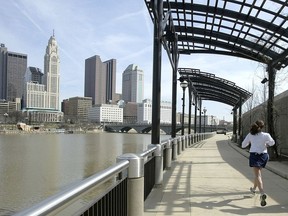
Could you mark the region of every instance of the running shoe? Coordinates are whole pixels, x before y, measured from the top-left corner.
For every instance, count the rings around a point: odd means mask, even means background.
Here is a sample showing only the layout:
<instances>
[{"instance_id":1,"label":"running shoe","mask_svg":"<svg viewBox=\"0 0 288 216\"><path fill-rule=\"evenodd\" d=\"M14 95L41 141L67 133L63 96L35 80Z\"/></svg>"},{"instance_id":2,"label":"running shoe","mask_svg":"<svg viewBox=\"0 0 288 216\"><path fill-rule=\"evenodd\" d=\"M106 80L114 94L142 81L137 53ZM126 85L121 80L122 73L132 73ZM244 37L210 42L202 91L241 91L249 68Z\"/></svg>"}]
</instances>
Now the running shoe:
<instances>
[{"instance_id":1,"label":"running shoe","mask_svg":"<svg viewBox=\"0 0 288 216\"><path fill-rule=\"evenodd\" d=\"M261 206L266 206L267 203L266 202L267 195L264 193L260 195L260 202Z\"/></svg>"},{"instance_id":2,"label":"running shoe","mask_svg":"<svg viewBox=\"0 0 288 216\"><path fill-rule=\"evenodd\" d=\"M255 195L256 191L257 190L255 190L251 187L250 186L250 191L252 195Z\"/></svg>"}]
</instances>

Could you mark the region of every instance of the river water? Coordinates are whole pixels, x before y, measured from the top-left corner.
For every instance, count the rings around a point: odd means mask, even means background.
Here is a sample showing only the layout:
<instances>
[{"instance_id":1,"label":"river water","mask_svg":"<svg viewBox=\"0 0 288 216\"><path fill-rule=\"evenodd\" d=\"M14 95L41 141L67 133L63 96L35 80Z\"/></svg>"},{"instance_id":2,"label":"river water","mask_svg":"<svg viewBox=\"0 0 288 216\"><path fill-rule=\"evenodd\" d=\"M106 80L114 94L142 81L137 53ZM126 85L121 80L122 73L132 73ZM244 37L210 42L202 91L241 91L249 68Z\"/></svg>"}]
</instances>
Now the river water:
<instances>
[{"instance_id":1,"label":"river water","mask_svg":"<svg viewBox=\"0 0 288 216\"><path fill-rule=\"evenodd\" d=\"M112 165L115 164L117 156L126 153L139 153L147 149L147 145L151 143L151 135L147 134L105 133L77 134L12 134L6 135L0 134L0 216L9 215L32 205L87 177ZM170 137L164 134L160 139L165 140Z\"/></svg>"}]
</instances>

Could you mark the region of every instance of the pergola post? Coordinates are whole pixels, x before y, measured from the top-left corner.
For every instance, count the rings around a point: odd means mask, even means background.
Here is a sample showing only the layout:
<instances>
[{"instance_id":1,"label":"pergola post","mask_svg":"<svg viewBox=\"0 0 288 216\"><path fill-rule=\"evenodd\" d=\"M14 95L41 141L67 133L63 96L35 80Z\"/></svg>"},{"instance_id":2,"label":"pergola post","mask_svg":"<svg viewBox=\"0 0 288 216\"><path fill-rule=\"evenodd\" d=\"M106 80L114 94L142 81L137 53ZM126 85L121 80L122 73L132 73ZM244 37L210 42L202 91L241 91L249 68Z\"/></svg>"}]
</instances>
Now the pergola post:
<instances>
[{"instance_id":1,"label":"pergola post","mask_svg":"<svg viewBox=\"0 0 288 216\"><path fill-rule=\"evenodd\" d=\"M197 105L198 107L197 100L197 96L195 96L195 103L194 118L194 134L198 133L197 132Z\"/></svg>"},{"instance_id":2,"label":"pergola post","mask_svg":"<svg viewBox=\"0 0 288 216\"><path fill-rule=\"evenodd\" d=\"M242 124L242 96L240 96L240 103L239 108L238 123L238 133L237 140L239 144L242 142L241 138L243 137L241 136L242 130L241 132Z\"/></svg>"},{"instance_id":3,"label":"pergola post","mask_svg":"<svg viewBox=\"0 0 288 216\"><path fill-rule=\"evenodd\" d=\"M161 39L163 32L162 28L163 10L163 0L157 0L157 3L155 4L156 8L157 18L154 23L154 37L153 58L153 81L152 102L152 126L151 143L154 144L159 144L160 142L160 109L161 87L161 74L162 52Z\"/></svg>"},{"instance_id":4,"label":"pergola post","mask_svg":"<svg viewBox=\"0 0 288 216\"><path fill-rule=\"evenodd\" d=\"M175 44L177 40L174 41L173 52L173 57L174 65L172 75L172 110L171 127L171 137L174 138L176 137L176 122L177 104L177 64L178 66L177 61L176 48L177 44Z\"/></svg>"},{"instance_id":5,"label":"pergola post","mask_svg":"<svg viewBox=\"0 0 288 216\"><path fill-rule=\"evenodd\" d=\"M201 124L202 120L202 101L200 98L199 103L199 108L200 106L199 115L199 131L201 134L202 130L202 122Z\"/></svg>"},{"instance_id":6,"label":"pergola post","mask_svg":"<svg viewBox=\"0 0 288 216\"><path fill-rule=\"evenodd\" d=\"M190 89L190 82L189 80L188 90L189 88L188 94L189 92L189 108L188 119L189 117L188 122L188 133L190 136L191 132L191 116L192 102L192 91Z\"/></svg>"},{"instance_id":7,"label":"pergola post","mask_svg":"<svg viewBox=\"0 0 288 216\"><path fill-rule=\"evenodd\" d=\"M237 110L235 107L233 110L233 141L236 142L237 140Z\"/></svg>"}]
</instances>

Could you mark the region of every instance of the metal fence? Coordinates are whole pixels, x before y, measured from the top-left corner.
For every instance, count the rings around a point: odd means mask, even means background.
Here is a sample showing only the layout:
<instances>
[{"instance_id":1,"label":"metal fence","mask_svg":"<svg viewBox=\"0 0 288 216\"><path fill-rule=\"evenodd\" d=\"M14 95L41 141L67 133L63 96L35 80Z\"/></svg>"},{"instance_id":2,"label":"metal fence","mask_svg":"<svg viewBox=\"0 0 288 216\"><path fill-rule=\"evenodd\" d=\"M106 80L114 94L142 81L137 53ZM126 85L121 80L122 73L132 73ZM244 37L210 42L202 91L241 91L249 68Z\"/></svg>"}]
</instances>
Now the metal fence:
<instances>
[{"instance_id":1,"label":"metal fence","mask_svg":"<svg viewBox=\"0 0 288 216\"><path fill-rule=\"evenodd\" d=\"M106 216L126 216L127 214L127 178L126 178L114 187L100 199L95 201L87 210L85 209L84 213L77 214L77 213L74 215L89 216L93 216L97 215Z\"/></svg>"},{"instance_id":2,"label":"metal fence","mask_svg":"<svg viewBox=\"0 0 288 216\"><path fill-rule=\"evenodd\" d=\"M65 206L69 205L73 200L82 196L87 192L102 185L109 180L112 182L110 187L102 194L97 197L93 200L70 215L93 216L142 216L144 213L144 202L155 186L162 184L164 170L170 169L173 160L177 160L177 155L193 144L207 138L212 137L215 133L207 133L203 134L197 134L180 136L175 138L164 141L160 144L154 145L150 144L147 150L138 155L128 153L118 157L116 164L94 175L39 203L34 206L14 215L17 216L29 216L52 215L61 215L60 210Z\"/></svg>"}]
</instances>

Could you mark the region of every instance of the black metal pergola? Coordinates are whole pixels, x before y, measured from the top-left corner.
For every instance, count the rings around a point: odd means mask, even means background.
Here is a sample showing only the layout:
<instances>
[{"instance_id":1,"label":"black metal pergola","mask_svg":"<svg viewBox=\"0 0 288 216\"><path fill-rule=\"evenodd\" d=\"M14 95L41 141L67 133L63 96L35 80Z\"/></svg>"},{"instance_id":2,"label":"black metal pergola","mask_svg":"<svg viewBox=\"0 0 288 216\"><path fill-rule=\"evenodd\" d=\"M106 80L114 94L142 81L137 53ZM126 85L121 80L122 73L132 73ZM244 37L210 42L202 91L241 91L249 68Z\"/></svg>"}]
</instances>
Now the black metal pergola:
<instances>
[{"instance_id":1,"label":"black metal pergola","mask_svg":"<svg viewBox=\"0 0 288 216\"><path fill-rule=\"evenodd\" d=\"M200 53L205 54L218 54L238 57L252 60L266 65L269 83L269 96L267 105L268 115L267 119L268 123L268 130L274 137L273 118L273 108L275 81L276 71L287 66L288 62L288 22L287 18L288 10L288 4L286 0L273 0L267 1L245 0L144 0L154 25L154 46L153 69L153 96L152 101L153 105L152 122L152 143L159 143L159 123L161 83L161 64L162 44L167 52L173 71L172 76L173 80L172 87L172 138L173 136L173 125L176 124L176 97L178 60L182 54L188 55Z\"/></svg>"},{"instance_id":2,"label":"black metal pergola","mask_svg":"<svg viewBox=\"0 0 288 216\"><path fill-rule=\"evenodd\" d=\"M187 68L178 68L178 71L182 79L188 80L189 86L189 106L190 106L194 103L195 107L194 114L195 112L194 125L194 133L196 130L196 122L197 110L200 110L199 116L201 116L201 112L202 110L201 105L204 100L214 101L226 104L232 106L234 117L233 133L236 134L236 123L235 118L237 118L237 109L239 109L239 124L241 121L241 107L253 94L238 86L233 82L229 81L229 80L218 77L214 74L201 71L199 69ZM189 115L189 119L191 119L191 108L189 107ZM201 118L199 122L201 126ZM239 135L241 130L238 130ZM189 130L190 133L190 127Z\"/></svg>"}]
</instances>

